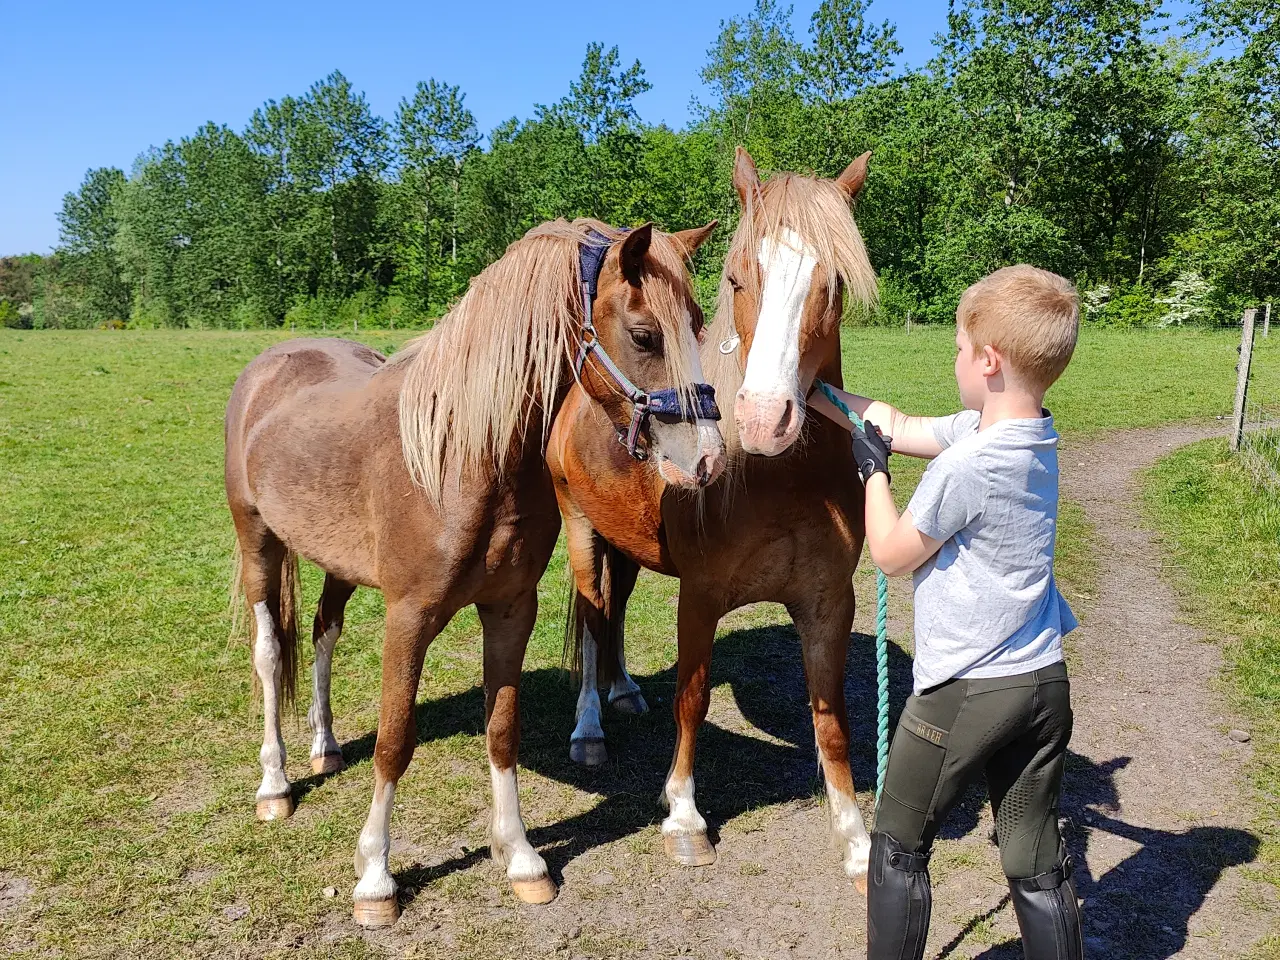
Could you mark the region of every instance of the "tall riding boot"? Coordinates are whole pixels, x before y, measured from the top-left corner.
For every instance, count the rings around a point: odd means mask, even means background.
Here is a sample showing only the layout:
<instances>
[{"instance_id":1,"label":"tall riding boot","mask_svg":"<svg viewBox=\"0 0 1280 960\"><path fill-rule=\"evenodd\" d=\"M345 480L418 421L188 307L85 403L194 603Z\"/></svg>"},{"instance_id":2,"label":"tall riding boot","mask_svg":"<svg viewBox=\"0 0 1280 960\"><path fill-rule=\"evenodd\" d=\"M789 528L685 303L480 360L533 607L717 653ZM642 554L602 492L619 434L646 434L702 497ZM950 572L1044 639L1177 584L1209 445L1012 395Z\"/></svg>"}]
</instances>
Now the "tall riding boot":
<instances>
[{"instance_id":1,"label":"tall riding boot","mask_svg":"<svg viewBox=\"0 0 1280 960\"><path fill-rule=\"evenodd\" d=\"M1009 880L1012 901L1022 936L1025 960L1082 960L1083 953L1080 909L1072 876L1073 866L1070 856L1064 852L1059 866L1031 879Z\"/></svg>"},{"instance_id":2,"label":"tall riding boot","mask_svg":"<svg viewBox=\"0 0 1280 960\"><path fill-rule=\"evenodd\" d=\"M909 854L893 839L886 834L873 831L867 906L868 926L868 960L921 960L924 953L931 915L932 897L928 868L929 852Z\"/></svg>"}]
</instances>

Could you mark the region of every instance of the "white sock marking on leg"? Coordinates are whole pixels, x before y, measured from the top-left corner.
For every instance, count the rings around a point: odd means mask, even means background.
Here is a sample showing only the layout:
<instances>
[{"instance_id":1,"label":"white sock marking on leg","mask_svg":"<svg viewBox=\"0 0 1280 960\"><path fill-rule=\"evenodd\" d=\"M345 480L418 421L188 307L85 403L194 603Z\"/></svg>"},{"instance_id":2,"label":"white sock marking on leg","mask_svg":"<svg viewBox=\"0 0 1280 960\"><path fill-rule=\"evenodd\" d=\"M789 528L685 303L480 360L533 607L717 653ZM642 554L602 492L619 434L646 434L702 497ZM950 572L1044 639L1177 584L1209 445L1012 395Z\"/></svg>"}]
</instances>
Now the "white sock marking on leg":
<instances>
[{"instance_id":1,"label":"white sock marking on leg","mask_svg":"<svg viewBox=\"0 0 1280 960\"><path fill-rule=\"evenodd\" d=\"M548 875L546 865L528 841L519 807L516 772L514 768L500 770L491 761L490 766L493 795L493 813L491 827L491 842L496 859L507 866L507 878L512 881L532 881Z\"/></svg>"},{"instance_id":2,"label":"white sock marking on leg","mask_svg":"<svg viewBox=\"0 0 1280 960\"><path fill-rule=\"evenodd\" d=\"M288 795L291 790L285 770L285 747L280 728L280 704L283 666L281 648L267 603L260 601L254 605L257 632L253 654L254 666L263 690L264 737L260 755L263 777L256 794L258 800Z\"/></svg>"},{"instance_id":3,"label":"white sock marking on leg","mask_svg":"<svg viewBox=\"0 0 1280 960\"><path fill-rule=\"evenodd\" d=\"M576 724L570 741L593 740L604 740L604 735L601 723L601 703L597 687L598 681L598 646L590 631L585 630L582 642L582 682L576 708Z\"/></svg>"},{"instance_id":4,"label":"white sock marking on leg","mask_svg":"<svg viewBox=\"0 0 1280 960\"><path fill-rule=\"evenodd\" d=\"M669 777L664 787L664 795L669 813L662 825L663 835L681 835L704 834L707 829L706 822L696 807L694 792L694 781L692 777L685 779Z\"/></svg>"},{"instance_id":5,"label":"white sock marking on leg","mask_svg":"<svg viewBox=\"0 0 1280 960\"><path fill-rule=\"evenodd\" d=\"M862 815L855 798L848 796L837 790L828 783L827 790L832 829L841 853L846 874L852 879L858 879L867 875L871 843Z\"/></svg>"},{"instance_id":6,"label":"white sock marking on leg","mask_svg":"<svg viewBox=\"0 0 1280 960\"><path fill-rule=\"evenodd\" d=\"M380 793L376 788L368 817L359 837L355 859L355 866L359 879L353 895L355 900L376 901L388 899L395 896L396 886L389 870L390 826L396 785L392 783L385 783Z\"/></svg>"},{"instance_id":7,"label":"white sock marking on leg","mask_svg":"<svg viewBox=\"0 0 1280 960\"><path fill-rule=\"evenodd\" d=\"M313 699L308 714L308 722L313 735L310 757L315 758L328 754L340 753L340 747L332 731L331 686L332 660L335 647L343 626L339 623L328 627L314 645L315 660L313 670Z\"/></svg>"}]
</instances>

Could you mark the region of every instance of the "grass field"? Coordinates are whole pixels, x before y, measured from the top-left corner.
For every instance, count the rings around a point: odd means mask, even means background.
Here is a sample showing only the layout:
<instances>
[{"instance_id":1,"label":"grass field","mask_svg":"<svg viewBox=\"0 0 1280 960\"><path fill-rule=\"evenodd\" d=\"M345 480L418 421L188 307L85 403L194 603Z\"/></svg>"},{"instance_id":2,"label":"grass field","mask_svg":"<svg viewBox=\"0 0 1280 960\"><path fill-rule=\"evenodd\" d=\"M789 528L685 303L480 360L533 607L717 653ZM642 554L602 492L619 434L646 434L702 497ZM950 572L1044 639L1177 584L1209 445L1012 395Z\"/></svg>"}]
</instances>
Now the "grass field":
<instances>
[{"instance_id":1,"label":"grass field","mask_svg":"<svg viewBox=\"0 0 1280 960\"><path fill-rule=\"evenodd\" d=\"M1264 843L1259 863L1268 880L1280 887L1280 686L1280 490L1256 487L1254 475L1227 451L1225 441L1214 440L1185 447L1161 461L1145 478L1145 505L1152 524L1160 530L1174 558L1173 575L1186 600L1186 615L1213 635L1225 637L1228 666L1222 688L1249 722L1255 748L1254 775L1260 807L1257 826ZM1260 947L1260 955L1280 957L1279 934Z\"/></svg>"},{"instance_id":2,"label":"grass field","mask_svg":"<svg viewBox=\"0 0 1280 960\"><path fill-rule=\"evenodd\" d=\"M252 702L247 650L229 645L226 594L233 538L221 486L221 416L229 388L245 362L279 335L139 332L5 333L0 340L0 616L0 950L17 955L265 955L288 952L306 937L306 953L362 957L370 948L348 926L348 909L320 895L331 884L349 897L351 852L369 800L371 732L376 728L381 598L369 590L355 594L335 662L335 731L356 761L352 772L320 784L301 779L309 741L304 720L286 726L290 770L307 796L286 829L265 830L252 819L261 726ZM451 849L481 866L415 881L458 903L507 903L499 871L483 863L488 803L475 617L467 611L430 648L420 698L432 742L420 750L398 793L392 866ZM1096 431L1230 413L1236 340L1231 333L1086 331L1074 364L1048 400L1068 441ZM545 760L520 780L530 824L563 820L591 810L601 799L562 775L574 698L558 672L565 586L558 557L542 584L542 610L526 666L525 754ZM950 330L850 330L846 336L846 385L924 414L955 408ZM632 604L628 628L630 663L642 678L674 662L674 582L646 576ZM1060 577L1086 595L1091 568L1087 526L1069 506L1062 521ZM634 837L637 847L657 844L657 808L648 794L619 801L644 827ZM1241 592L1229 611L1255 638L1275 627L1276 609L1254 624L1249 598ZM635 734L670 743L671 719L660 703ZM478 937L462 924L456 955L479 955ZM894 483L904 499L919 471L903 467ZM776 609L742 614L734 625L777 620ZM384 351L402 342L386 332L360 336ZM1152 501L1159 519L1179 506L1173 495ZM306 605L315 602L320 578L307 569ZM1207 527L1188 551L1213 548ZM1212 457L1190 462L1212 478Z\"/></svg>"}]
</instances>

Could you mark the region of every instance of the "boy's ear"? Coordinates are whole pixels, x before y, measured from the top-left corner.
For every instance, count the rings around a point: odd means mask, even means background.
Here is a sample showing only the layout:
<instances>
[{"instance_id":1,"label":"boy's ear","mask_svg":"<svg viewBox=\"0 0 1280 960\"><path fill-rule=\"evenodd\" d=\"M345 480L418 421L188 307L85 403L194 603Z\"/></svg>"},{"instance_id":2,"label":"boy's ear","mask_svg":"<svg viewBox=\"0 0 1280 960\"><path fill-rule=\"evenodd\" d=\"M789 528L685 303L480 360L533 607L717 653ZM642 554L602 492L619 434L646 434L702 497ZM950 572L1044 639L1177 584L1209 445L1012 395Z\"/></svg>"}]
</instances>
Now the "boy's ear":
<instances>
[{"instance_id":1,"label":"boy's ear","mask_svg":"<svg viewBox=\"0 0 1280 960\"><path fill-rule=\"evenodd\" d=\"M1003 368L1003 358L999 352L992 346L988 344L983 346L981 350L983 361L983 370L982 372L984 377L991 377L1001 372Z\"/></svg>"}]
</instances>

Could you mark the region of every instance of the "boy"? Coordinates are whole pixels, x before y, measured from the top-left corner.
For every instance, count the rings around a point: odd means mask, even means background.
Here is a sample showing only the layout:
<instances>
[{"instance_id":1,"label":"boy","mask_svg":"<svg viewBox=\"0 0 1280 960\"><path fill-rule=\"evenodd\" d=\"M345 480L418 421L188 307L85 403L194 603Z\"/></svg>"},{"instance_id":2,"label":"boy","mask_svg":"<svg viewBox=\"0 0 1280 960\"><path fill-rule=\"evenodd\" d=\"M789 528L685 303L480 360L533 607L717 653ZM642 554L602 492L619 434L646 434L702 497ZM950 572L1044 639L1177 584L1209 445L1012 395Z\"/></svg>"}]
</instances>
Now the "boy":
<instances>
[{"instance_id":1,"label":"boy","mask_svg":"<svg viewBox=\"0 0 1280 960\"><path fill-rule=\"evenodd\" d=\"M900 718L874 823L868 890L868 959L922 958L932 909L928 861L939 826L970 782L985 773L996 823L996 833L1027 960L1076 960L1082 956L1080 917L1069 858L1057 830L1060 786L1073 721L1061 639L1077 622L1055 586L1052 566L1058 504L1057 433L1041 400L1068 364L1078 336L1078 304L1073 286L1060 276L1021 264L999 270L966 290L958 306L955 373L965 411L945 418L910 417L884 403L840 392L844 401L865 420L866 431L855 431L854 450L866 487L866 535L873 561L890 577L914 571L915 635L914 690ZM901 518L889 489L889 450L932 460ZM812 404L838 421L849 422L818 394Z\"/></svg>"}]
</instances>

